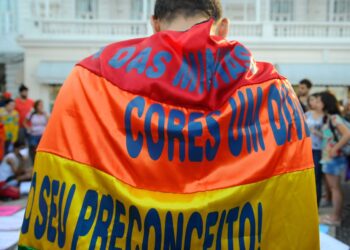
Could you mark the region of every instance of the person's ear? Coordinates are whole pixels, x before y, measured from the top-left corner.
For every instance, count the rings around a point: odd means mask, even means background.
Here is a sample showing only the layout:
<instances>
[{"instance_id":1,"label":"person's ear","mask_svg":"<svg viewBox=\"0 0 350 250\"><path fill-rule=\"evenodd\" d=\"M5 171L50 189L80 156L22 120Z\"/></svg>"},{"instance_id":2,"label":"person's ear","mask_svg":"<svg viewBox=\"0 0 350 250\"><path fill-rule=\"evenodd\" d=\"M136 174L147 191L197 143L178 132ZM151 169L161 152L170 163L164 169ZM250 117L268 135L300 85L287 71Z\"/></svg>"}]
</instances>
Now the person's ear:
<instances>
[{"instance_id":1,"label":"person's ear","mask_svg":"<svg viewBox=\"0 0 350 250\"><path fill-rule=\"evenodd\" d=\"M226 38L228 36L229 28L229 20L226 18L221 18L223 19L219 20L216 26L216 32L215 32L217 36L224 38Z\"/></svg>"},{"instance_id":2,"label":"person's ear","mask_svg":"<svg viewBox=\"0 0 350 250\"><path fill-rule=\"evenodd\" d=\"M161 31L161 29L159 19L155 18L152 14L151 19L151 25L153 29L153 33L156 33Z\"/></svg>"}]
</instances>

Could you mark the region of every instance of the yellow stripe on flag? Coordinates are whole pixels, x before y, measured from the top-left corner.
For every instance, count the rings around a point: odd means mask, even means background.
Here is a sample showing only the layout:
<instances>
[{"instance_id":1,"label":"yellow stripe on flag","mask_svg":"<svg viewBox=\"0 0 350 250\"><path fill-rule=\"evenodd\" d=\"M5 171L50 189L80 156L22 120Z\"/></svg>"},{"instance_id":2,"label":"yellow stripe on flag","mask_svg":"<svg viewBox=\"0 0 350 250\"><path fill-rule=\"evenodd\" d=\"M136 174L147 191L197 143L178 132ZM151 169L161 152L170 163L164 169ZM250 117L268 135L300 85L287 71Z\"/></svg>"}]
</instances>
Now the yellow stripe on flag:
<instances>
[{"instance_id":1,"label":"yellow stripe on flag","mask_svg":"<svg viewBox=\"0 0 350 250\"><path fill-rule=\"evenodd\" d=\"M237 249L319 249L316 204L314 196L315 192L305 191L307 189L315 190L313 169L284 174L257 183L217 190L190 194L177 194L156 192L133 188L121 182L109 175L91 167L50 154L39 152L36 159L36 165L20 240L20 246L38 249L119 249L135 249L138 245L139 249L201 249Z\"/></svg>"}]
</instances>

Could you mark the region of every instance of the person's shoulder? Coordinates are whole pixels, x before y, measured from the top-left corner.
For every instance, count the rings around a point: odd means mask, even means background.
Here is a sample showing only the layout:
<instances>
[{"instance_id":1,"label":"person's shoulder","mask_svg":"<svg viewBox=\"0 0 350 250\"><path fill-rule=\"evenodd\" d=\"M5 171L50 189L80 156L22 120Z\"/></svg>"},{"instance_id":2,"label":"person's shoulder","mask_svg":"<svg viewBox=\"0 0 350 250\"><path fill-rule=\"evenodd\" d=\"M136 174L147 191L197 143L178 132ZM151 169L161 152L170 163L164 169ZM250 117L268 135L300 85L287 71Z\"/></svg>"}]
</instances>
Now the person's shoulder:
<instances>
[{"instance_id":1,"label":"person's shoulder","mask_svg":"<svg viewBox=\"0 0 350 250\"><path fill-rule=\"evenodd\" d=\"M330 115L330 119L332 123L332 125L336 126L340 124L345 124L345 122L342 116L338 114L332 114L334 115Z\"/></svg>"},{"instance_id":2,"label":"person's shoulder","mask_svg":"<svg viewBox=\"0 0 350 250\"><path fill-rule=\"evenodd\" d=\"M232 54L236 59L240 59L237 61L241 64L240 60L246 61L246 65L249 65L249 71L247 71L249 77L247 77L248 82L252 82L252 84L258 84L263 83L274 80L288 82L287 78L279 73L275 66L271 62L265 61L260 61L255 59L254 55L251 51L248 46L240 41L234 40L232 41L227 41L227 46L231 47Z\"/></svg>"},{"instance_id":3,"label":"person's shoulder","mask_svg":"<svg viewBox=\"0 0 350 250\"><path fill-rule=\"evenodd\" d=\"M117 52L120 52L120 56L127 54L129 52L131 52L127 50L133 50L134 47L139 45L141 42L149 38L135 38L137 39L133 39L116 42L110 44L104 47L100 48L100 50L86 58L80 61L76 66L80 66L99 75L101 75L101 65L103 65L106 61L107 63L114 57L115 57Z\"/></svg>"},{"instance_id":4,"label":"person's shoulder","mask_svg":"<svg viewBox=\"0 0 350 250\"><path fill-rule=\"evenodd\" d=\"M8 161L8 160L12 161L16 159L16 156L14 152L11 152L7 154L4 156L4 161Z\"/></svg>"},{"instance_id":5,"label":"person's shoulder","mask_svg":"<svg viewBox=\"0 0 350 250\"><path fill-rule=\"evenodd\" d=\"M313 111L311 110L307 111L305 113L306 118L307 117L309 117L313 115Z\"/></svg>"}]
</instances>

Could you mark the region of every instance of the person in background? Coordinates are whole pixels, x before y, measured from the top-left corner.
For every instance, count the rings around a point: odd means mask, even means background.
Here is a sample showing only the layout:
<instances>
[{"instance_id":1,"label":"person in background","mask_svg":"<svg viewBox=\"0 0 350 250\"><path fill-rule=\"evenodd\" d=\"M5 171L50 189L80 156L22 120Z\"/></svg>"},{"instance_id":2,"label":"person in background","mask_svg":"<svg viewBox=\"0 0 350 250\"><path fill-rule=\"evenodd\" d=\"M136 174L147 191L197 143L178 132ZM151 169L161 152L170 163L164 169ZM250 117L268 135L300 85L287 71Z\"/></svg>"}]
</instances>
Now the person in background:
<instances>
[{"instance_id":1,"label":"person in background","mask_svg":"<svg viewBox=\"0 0 350 250\"><path fill-rule=\"evenodd\" d=\"M315 167L316 189L317 193L317 203L319 206L320 202L322 193L322 167L320 163L322 154L322 130L323 120L324 114L322 109L317 103L317 98L320 94L316 93L309 96L308 101L308 105L310 109L305 115L307 124L310 128L312 143L312 148L313 156Z\"/></svg>"},{"instance_id":2,"label":"person in background","mask_svg":"<svg viewBox=\"0 0 350 250\"><path fill-rule=\"evenodd\" d=\"M322 153L322 158L321 162L322 166L322 170L326 177L326 180L330 188L331 192L333 207L332 214L323 216L319 219L321 223L338 226L341 222L341 215L343 199L340 183L340 177L347 165L347 158L342 154L341 150L347 143L350 139L350 131L346 125L341 115L338 102L335 96L328 92L321 92L318 98L319 109L322 109L325 114L323 121L322 134L323 138ZM335 138L335 134L337 134L337 138Z\"/></svg>"},{"instance_id":3,"label":"person in background","mask_svg":"<svg viewBox=\"0 0 350 250\"><path fill-rule=\"evenodd\" d=\"M2 160L4 156L5 151L5 147L6 135L5 128L3 123L0 123L0 160ZM3 107L5 107L6 103L7 100L11 99L11 95L12 96L10 92L6 92L2 93L0 101L0 108Z\"/></svg>"},{"instance_id":4,"label":"person in background","mask_svg":"<svg viewBox=\"0 0 350 250\"><path fill-rule=\"evenodd\" d=\"M4 107L6 103L6 99L7 100L12 98L12 94L9 92L5 92L3 93L2 93L0 101L0 107Z\"/></svg>"},{"instance_id":5,"label":"person in background","mask_svg":"<svg viewBox=\"0 0 350 250\"><path fill-rule=\"evenodd\" d=\"M22 84L19 88L19 97L15 99L15 109L18 111L19 115L19 140L24 141L28 140L28 136L26 133L26 129L23 124L24 121L28 113L32 110L34 102L32 99L28 98L28 88L24 85Z\"/></svg>"},{"instance_id":6,"label":"person in background","mask_svg":"<svg viewBox=\"0 0 350 250\"><path fill-rule=\"evenodd\" d=\"M31 181L32 168L26 167L26 161L28 158L28 151L25 147L25 143L18 141L14 142L14 148L13 152L6 154L0 166L0 189L1 189L8 185L16 186L22 181Z\"/></svg>"},{"instance_id":7,"label":"person in background","mask_svg":"<svg viewBox=\"0 0 350 250\"><path fill-rule=\"evenodd\" d=\"M304 80L301 80L298 86L298 90L297 92L299 100L304 112L307 112L309 109L308 105L308 101L309 93L312 87L312 83L311 81L307 79L302 79Z\"/></svg>"},{"instance_id":8,"label":"person in background","mask_svg":"<svg viewBox=\"0 0 350 250\"><path fill-rule=\"evenodd\" d=\"M19 115L17 111L15 109L15 104L13 99L8 99L5 106L6 107L0 108L0 121L3 125L5 130L6 137L5 146L5 154L13 150L13 143L17 141L19 128Z\"/></svg>"},{"instance_id":9,"label":"person in background","mask_svg":"<svg viewBox=\"0 0 350 250\"><path fill-rule=\"evenodd\" d=\"M349 123L350 121L350 104L349 99L346 99L344 103L344 107L343 116Z\"/></svg>"},{"instance_id":10,"label":"person in background","mask_svg":"<svg viewBox=\"0 0 350 250\"><path fill-rule=\"evenodd\" d=\"M42 100L37 100L34 104L34 108L32 112L28 113L25 120L23 124L26 129L28 134L29 134L29 151L32 163L34 163L36 149L39 143L46 126L49 118L48 114L44 111L43 103Z\"/></svg>"}]
</instances>

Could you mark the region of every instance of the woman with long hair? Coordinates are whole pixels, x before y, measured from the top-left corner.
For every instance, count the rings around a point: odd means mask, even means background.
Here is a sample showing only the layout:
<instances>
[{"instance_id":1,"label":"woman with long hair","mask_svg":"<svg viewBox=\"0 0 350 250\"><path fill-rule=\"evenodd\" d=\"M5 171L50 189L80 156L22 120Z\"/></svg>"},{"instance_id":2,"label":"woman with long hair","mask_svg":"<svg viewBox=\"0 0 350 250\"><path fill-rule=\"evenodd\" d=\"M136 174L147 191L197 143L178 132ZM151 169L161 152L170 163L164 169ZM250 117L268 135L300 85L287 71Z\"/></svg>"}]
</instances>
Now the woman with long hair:
<instances>
[{"instance_id":1,"label":"woman with long hair","mask_svg":"<svg viewBox=\"0 0 350 250\"><path fill-rule=\"evenodd\" d=\"M45 129L49 118L48 114L44 111L43 104L42 100L37 100L34 104L33 111L27 115L25 120L24 123L25 128L26 128L29 135L29 150L32 163L34 163L36 149L39 143L43 133Z\"/></svg>"},{"instance_id":2,"label":"woman with long hair","mask_svg":"<svg viewBox=\"0 0 350 250\"><path fill-rule=\"evenodd\" d=\"M322 132L323 137L322 154L322 170L326 177L326 180L330 188L332 197L333 209L331 214L321 217L320 222L326 224L339 226L341 222L341 217L343 198L340 182L340 177L347 165L347 161L346 157L341 150L347 144L350 139L350 131L341 115L341 114L336 97L332 94L328 92L322 92L317 99L317 104L319 108L323 110L324 114Z\"/></svg>"}]
</instances>

